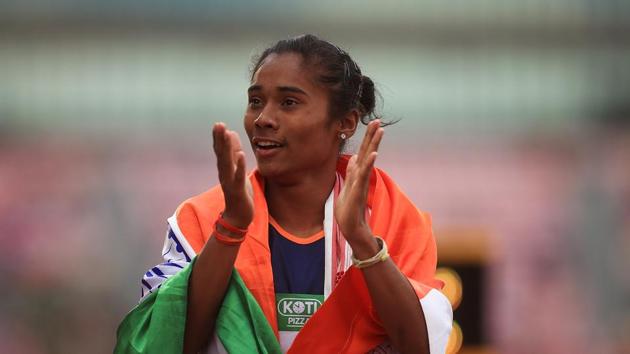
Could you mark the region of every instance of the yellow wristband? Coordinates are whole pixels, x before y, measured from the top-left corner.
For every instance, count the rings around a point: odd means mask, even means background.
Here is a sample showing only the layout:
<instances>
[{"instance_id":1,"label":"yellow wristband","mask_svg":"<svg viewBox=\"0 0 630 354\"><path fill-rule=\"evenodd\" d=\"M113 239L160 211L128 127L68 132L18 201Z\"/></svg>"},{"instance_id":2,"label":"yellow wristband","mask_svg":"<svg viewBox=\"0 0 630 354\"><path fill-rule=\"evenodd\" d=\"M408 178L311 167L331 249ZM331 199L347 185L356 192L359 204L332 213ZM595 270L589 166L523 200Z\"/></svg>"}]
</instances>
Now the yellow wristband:
<instances>
[{"instance_id":1,"label":"yellow wristband","mask_svg":"<svg viewBox=\"0 0 630 354\"><path fill-rule=\"evenodd\" d=\"M375 236L377 242L381 248L374 256L368 259L364 260L359 260L352 255L351 258L354 266L358 268L365 268L384 261L388 259L389 255L387 246L385 242L381 237Z\"/></svg>"}]
</instances>

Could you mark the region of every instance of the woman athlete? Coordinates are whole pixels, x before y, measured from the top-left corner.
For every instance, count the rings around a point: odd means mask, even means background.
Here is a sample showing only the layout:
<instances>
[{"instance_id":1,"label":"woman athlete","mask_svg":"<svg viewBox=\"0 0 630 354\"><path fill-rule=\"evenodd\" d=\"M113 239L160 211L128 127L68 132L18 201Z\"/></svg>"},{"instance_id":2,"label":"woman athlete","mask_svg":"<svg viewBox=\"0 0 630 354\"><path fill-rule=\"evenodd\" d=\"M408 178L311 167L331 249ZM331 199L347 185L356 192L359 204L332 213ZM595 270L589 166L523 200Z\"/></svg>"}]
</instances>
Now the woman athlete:
<instances>
[{"instance_id":1,"label":"woman athlete","mask_svg":"<svg viewBox=\"0 0 630 354\"><path fill-rule=\"evenodd\" d=\"M383 134L383 123L374 116L375 86L344 50L311 34L280 41L262 53L253 67L244 122L245 131L258 165L254 172L247 174L242 143L237 133L222 123L214 124L212 134L220 185L184 202L169 220L169 229L163 254L166 262L147 271L143 280L143 301L125 318L118 331L117 352L222 352L363 353L367 352L444 353L453 315L449 303L437 290L442 284L434 278L437 255L428 215L416 209L386 174L374 167ZM355 134L359 122L368 125L357 154L350 156L340 154L347 140Z\"/></svg>"}]
</instances>

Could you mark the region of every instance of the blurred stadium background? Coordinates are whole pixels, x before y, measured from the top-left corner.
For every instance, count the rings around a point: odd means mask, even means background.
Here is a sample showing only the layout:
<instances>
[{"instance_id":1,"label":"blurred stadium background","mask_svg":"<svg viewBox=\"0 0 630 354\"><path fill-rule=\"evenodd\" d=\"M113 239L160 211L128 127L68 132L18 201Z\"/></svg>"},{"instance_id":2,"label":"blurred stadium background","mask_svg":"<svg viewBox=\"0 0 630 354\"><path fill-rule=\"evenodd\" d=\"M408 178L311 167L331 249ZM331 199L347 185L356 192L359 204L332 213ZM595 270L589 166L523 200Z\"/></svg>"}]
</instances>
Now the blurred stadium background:
<instances>
[{"instance_id":1,"label":"blurred stadium background","mask_svg":"<svg viewBox=\"0 0 630 354\"><path fill-rule=\"evenodd\" d=\"M377 85L384 99L383 116L403 120L387 129L378 164L391 174L420 208L432 213L440 255L441 276L450 281L447 290L458 307L454 314L462 336L453 340L452 352L471 353L630 353L630 62L630 2L622 0L515 0L317 1L138 1L0 0L0 280L0 353L106 353L112 351L117 324L139 299L141 273L159 261L167 218L182 200L217 183L211 147L210 125L220 119L241 132L250 58L276 40L303 33L314 33L345 47Z\"/></svg>"}]
</instances>

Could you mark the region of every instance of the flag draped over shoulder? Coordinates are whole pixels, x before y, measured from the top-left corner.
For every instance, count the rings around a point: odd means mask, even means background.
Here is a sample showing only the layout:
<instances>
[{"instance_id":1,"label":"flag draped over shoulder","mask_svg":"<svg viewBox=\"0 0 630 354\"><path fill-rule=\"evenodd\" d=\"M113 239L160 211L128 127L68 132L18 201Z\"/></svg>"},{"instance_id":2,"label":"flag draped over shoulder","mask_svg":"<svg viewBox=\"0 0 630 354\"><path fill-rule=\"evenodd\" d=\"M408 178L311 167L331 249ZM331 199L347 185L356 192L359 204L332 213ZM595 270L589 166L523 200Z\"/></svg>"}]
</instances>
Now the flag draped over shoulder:
<instances>
[{"instance_id":1,"label":"flag draped over shoulder","mask_svg":"<svg viewBox=\"0 0 630 354\"><path fill-rule=\"evenodd\" d=\"M152 292L126 316L118 328L117 333L117 343L113 353L129 354L136 353L181 353L183 349L183 342L186 318L188 280L193 267L187 266L181 271L174 275L160 287L160 291Z\"/></svg>"},{"instance_id":2,"label":"flag draped over shoulder","mask_svg":"<svg viewBox=\"0 0 630 354\"><path fill-rule=\"evenodd\" d=\"M369 224L373 232L383 238L388 245L391 258L412 285L422 306L426 321L431 353L444 352L452 321L452 311L447 299L435 289L441 288L442 283L434 278L437 260L436 244L432 234L430 217L416 208L383 171L376 168L371 172L367 206L371 211ZM264 192L264 179L255 171L249 178L252 185L255 213L246 238L240 247L229 289L216 322L216 333L228 353L280 353L273 275L268 238L269 217ZM289 353L333 352L338 353L366 353L386 340L386 335L375 310L361 271L351 266L323 304L307 322L294 340ZM157 292L148 278L146 291L153 292L125 318L118 331L117 353L181 353L185 323L187 287L191 266L189 265L165 282ZM169 249L188 250L181 259L185 265L195 253L199 253L211 235L213 224L225 207L221 187L217 186L184 202L169 221L171 242ZM341 156L336 170L344 177L349 156ZM166 264L174 264L165 255ZM153 274L162 276L163 272L156 270Z\"/></svg>"},{"instance_id":3,"label":"flag draped over shoulder","mask_svg":"<svg viewBox=\"0 0 630 354\"><path fill-rule=\"evenodd\" d=\"M195 259L192 263L163 283L159 290L150 294L126 316L117 331L117 343L114 354L151 353L173 354L182 352L186 318L188 281ZM216 321L215 329L221 343L228 353L259 353L272 354L281 353L280 345L259 306L243 282L238 272L234 270Z\"/></svg>"},{"instance_id":4,"label":"flag draped over shoulder","mask_svg":"<svg viewBox=\"0 0 630 354\"><path fill-rule=\"evenodd\" d=\"M257 353L272 354L281 353L280 345L277 340L274 333L262 311L256 301L247 288L236 270L234 270L232 276L230 283L215 324L217 335L228 353Z\"/></svg>"}]
</instances>

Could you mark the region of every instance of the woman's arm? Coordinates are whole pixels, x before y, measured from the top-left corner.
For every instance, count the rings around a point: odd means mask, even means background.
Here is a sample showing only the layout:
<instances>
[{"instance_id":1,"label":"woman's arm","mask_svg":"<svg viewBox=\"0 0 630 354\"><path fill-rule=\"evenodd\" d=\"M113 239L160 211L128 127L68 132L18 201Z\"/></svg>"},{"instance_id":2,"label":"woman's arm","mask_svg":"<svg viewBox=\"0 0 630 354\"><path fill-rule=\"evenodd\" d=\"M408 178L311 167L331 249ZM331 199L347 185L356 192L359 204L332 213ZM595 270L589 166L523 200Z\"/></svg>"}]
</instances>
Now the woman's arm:
<instances>
[{"instance_id":1,"label":"woman's arm","mask_svg":"<svg viewBox=\"0 0 630 354\"><path fill-rule=\"evenodd\" d=\"M239 249L239 245L227 245L216 240L214 233L197 257L189 280L188 291L188 302L186 324L184 339L184 353L197 353L207 342L213 331L215 320L225 294L235 260ZM226 206L222 217L226 222L239 228L247 228L253 218L253 200L246 185L245 160L237 134L228 130L222 122L213 126L213 146L217 159L217 165L220 183L223 191ZM234 234L218 225L220 232L228 236L239 237Z\"/></svg>"},{"instance_id":2,"label":"woman's arm","mask_svg":"<svg viewBox=\"0 0 630 354\"><path fill-rule=\"evenodd\" d=\"M429 353L429 342L425 317L419 300L409 281L400 271L391 259L362 269L372 301L385 330L393 346L402 353ZM353 156L348 163L346 180L335 207L335 217L341 230L352 249L355 258L362 260L372 257L379 251L379 247L365 219L365 207L368 193L370 173L376 159L378 147L383 135L383 129L379 127L380 121L374 120L368 126L358 154Z\"/></svg>"},{"instance_id":3,"label":"woman's arm","mask_svg":"<svg viewBox=\"0 0 630 354\"><path fill-rule=\"evenodd\" d=\"M387 260L365 268L361 268L374 306L386 332L393 346L401 353L429 353L429 341L425 317L418 297L408 280L400 271L394 262L389 257ZM353 243L348 242L352 248L355 257L361 260L374 256L379 250L376 240L368 229L363 235L355 235Z\"/></svg>"}]
</instances>

